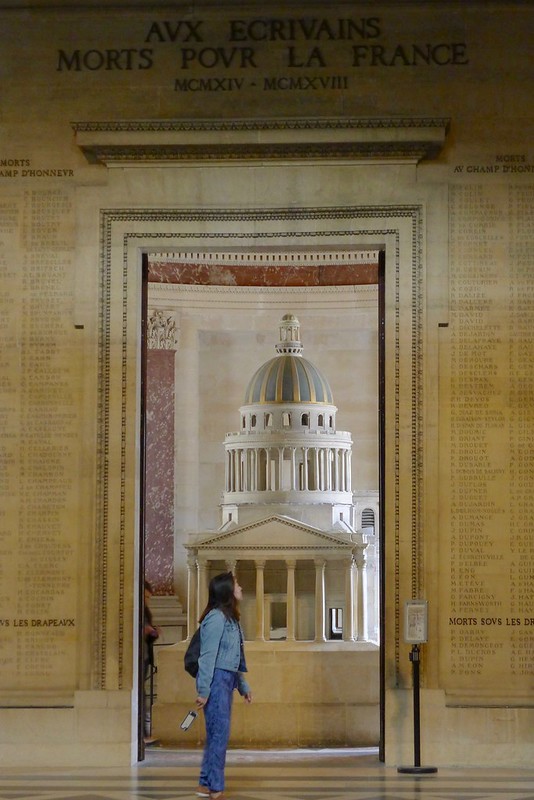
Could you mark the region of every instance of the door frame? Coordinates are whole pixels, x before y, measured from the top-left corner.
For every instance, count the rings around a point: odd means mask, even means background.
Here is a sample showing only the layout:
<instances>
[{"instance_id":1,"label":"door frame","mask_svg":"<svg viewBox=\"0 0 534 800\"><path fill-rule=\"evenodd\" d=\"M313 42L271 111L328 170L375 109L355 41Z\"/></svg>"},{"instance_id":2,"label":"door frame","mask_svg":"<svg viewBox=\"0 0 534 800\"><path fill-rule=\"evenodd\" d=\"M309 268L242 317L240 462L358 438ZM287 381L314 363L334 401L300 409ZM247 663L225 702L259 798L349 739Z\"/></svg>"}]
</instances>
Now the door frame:
<instances>
[{"instance_id":1,"label":"door frame","mask_svg":"<svg viewBox=\"0 0 534 800\"><path fill-rule=\"evenodd\" d=\"M383 466L382 485L389 490L381 496L383 532L388 531L387 549L383 535L381 617L383 628L381 671L382 757L385 753L387 687L397 686L400 667L400 597L409 596L410 585L416 583L422 562L413 560L412 572L399 570L398 557L401 527L411 530L412 553L417 553L422 537L422 514L412 513L421 506L423 465L422 428L422 321L424 292L423 259L423 206L401 204L392 206L352 206L316 208L207 209L100 208L101 256L98 375L99 409L97 424L97 476L95 566L95 608L93 662L94 684L99 688L123 689L131 685L130 674L138 675L137 641L139 630L128 635L128 582L133 575L140 587L139 550L140 529L139 456L140 406L139 394L141 346L140 342L142 255L146 252L184 246L183 241L203 240L231 235L231 229L242 230L249 220L254 232L263 226L283 233L293 225L302 241L302 226L308 225L310 240L326 232L328 244L348 236L352 247L359 237L366 246L385 250L384 311L384 333ZM113 597L100 593L101 587L113 587ZM397 376L400 364L408 365L407 375ZM142 605L136 597L136 609Z\"/></svg>"},{"instance_id":2,"label":"door frame","mask_svg":"<svg viewBox=\"0 0 534 800\"><path fill-rule=\"evenodd\" d=\"M382 567L385 548L385 532L383 508L384 477L385 399L384 361L385 347L385 249L378 249L377 285L378 289L377 324L378 402L379 411L377 453L379 481L379 553L379 634L380 638L379 653L380 736L379 747L379 759L384 762L385 754L385 722L384 703L385 697L384 660L384 649L382 645L384 640L385 628L383 611L384 605L384 577L385 571ZM141 333L142 351L141 374L141 470L140 481L143 500L145 496L146 483L144 469L144 462L146 427L145 423L147 383L147 336L149 292L149 280L148 253L142 253L142 314L141 319L142 329ZM145 503L142 499L140 519L140 553L139 564L142 572L145 560ZM144 760L144 748L142 744L143 731L139 728L139 760ZM143 683L141 679L139 689L139 706L142 706L144 694ZM143 603L143 579L139 583L139 602L141 608Z\"/></svg>"}]
</instances>

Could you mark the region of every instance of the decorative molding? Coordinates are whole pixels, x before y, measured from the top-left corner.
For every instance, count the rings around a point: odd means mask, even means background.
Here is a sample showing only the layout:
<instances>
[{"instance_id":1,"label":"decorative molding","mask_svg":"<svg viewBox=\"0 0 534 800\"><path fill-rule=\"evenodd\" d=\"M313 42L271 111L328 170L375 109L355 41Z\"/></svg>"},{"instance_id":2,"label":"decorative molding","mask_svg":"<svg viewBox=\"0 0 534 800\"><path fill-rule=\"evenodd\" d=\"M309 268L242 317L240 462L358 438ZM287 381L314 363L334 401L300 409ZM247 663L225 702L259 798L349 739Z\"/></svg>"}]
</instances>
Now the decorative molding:
<instances>
[{"instance_id":1,"label":"decorative molding","mask_svg":"<svg viewBox=\"0 0 534 800\"><path fill-rule=\"evenodd\" d=\"M442 117L379 117L375 118L333 118L313 119L303 118L220 120L162 120L80 121L71 123L77 143L89 162L108 165L145 162L205 161L306 160L340 160L413 163L437 157L445 142L450 120Z\"/></svg>"},{"instance_id":2,"label":"decorative molding","mask_svg":"<svg viewBox=\"0 0 534 800\"><path fill-rule=\"evenodd\" d=\"M350 250L326 249L313 248L313 250L302 248L296 250L275 248L239 250L219 248L215 250L162 252L150 253L150 262L157 264L187 264L247 266L294 266L311 265L330 266L368 264L378 264L379 251L375 249Z\"/></svg>"},{"instance_id":3,"label":"decorative molding","mask_svg":"<svg viewBox=\"0 0 534 800\"><path fill-rule=\"evenodd\" d=\"M258 551L262 553L267 551L280 552L291 552L295 551L314 552L318 551L339 553L340 550L352 551L359 546L349 543L337 543L333 542L328 545L290 545L286 546L280 545L255 545L251 544L243 545L239 544L235 545L226 545L211 540L209 544L199 543L188 546L193 550L204 550L209 551L214 550L218 551L221 550L237 552L240 551Z\"/></svg>"},{"instance_id":4,"label":"decorative molding","mask_svg":"<svg viewBox=\"0 0 534 800\"><path fill-rule=\"evenodd\" d=\"M109 464L110 442L110 374L111 352L111 248L112 228L106 224L105 216L101 214L100 223L100 274L98 319L99 331L97 366L97 395L98 401L97 420L96 461L97 476L96 483L96 506L97 528L95 538L95 578L94 595L95 599L92 616L93 622L93 654L92 689L103 690L106 686L107 641L106 633L108 622L108 582L109 574L108 553L109 531Z\"/></svg>"},{"instance_id":5,"label":"decorative molding","mask_svg":"<svg viewBox=\"0 0 534 800\"><path fill-rule=\"evenodd\" d=\"M377 285L335 286L275 286L252 286L179 284L179 296L176 284L149 282L151 306L165 310L172 308L178 309L189 304L199 302L208 297L211 303L223 306L230 303L234 308L240 305L249 306L252 297L261 296L264 307L278 307L281 295L290 299L293 308L330 307L334 313L337 308L347 307L363 309L376 308L378 292Z\"/></svg>"},{"instance_id":6,"label":"decorative molding","mask_svg":"<svg viewBox=\"0 0 534 800\"><path fill-rule=\"evenodd\" d=\"M292 118L272 118L212 119L182 119L129 120L111 121L83 121L70 123L75 131L92 132L112 131L121 132L172 132L176 131L193 132L205 131L212 132L229 132L287 130L326 130L412 128L437 128L449 125L451 119L444 117L393 117Z\"/></svg>"},{"instance_id":7,"label":"decorative molding","mask_svg":"<svg viewBox=\"0 0 534 800\"><path fill-rule=\"evenodd\" d=\"M129 295L129 249L138 239L146 250L148 240L154 240L156 253L165 250L165 240L190 242L192 237L205 243L200 249L220 248L221 241L230 241L235 249L241 239L249 249L250 226L260 221L284 220L286 230L273 232L256 225L256 241L268 248L273 238L279 242L288 239L297 250L299 240L306 246L316 238L321 241L328 237L337 242L353 241L356 235L364 242L377 235L394 238L390 253L395 311L391 321L394 327L394 344L391 369L394 373L392 459L394 466L394 483L391 501L394 517L393 536L386 546L394 552L393 586L395 643L393 657L396 680L401 673L400 654L401 634L400 561L401 557L400 502L401 467L400 460L401 421L400 352L401 343L400 318L401 301L400 292L401 247L399 221L408 221L411 231L411 350L412 354L411 391L411 544L412 591L417 591L421 581L423 537L422 523L423 437L423 324L424 290L422 246L424 232L422 207L418 205L395 206L319 207L293 209L209 209L106 209L101 212L101 261L98 375L99 410L97 441L95 596L93 639L93 664L94 688L106 688L108 683L108 584L117 585L119 594L118 657L118 689L124 683L124 615L126 588L124 581L124 566L127 543L126 475L130 470L126 444L131 380L128 355ZM114 495L114 520L110 521L110 460L119 430L111 431L111 373L119 359L121 376L120 445L120 492ZM115 301L122 304L120 356L112 356L111 331L112 284L112 271L121 285L113 290ZM371 228L329 230L313 224L306 230L291 224L295 220L308 222L357 219L371 221ZM118 563L111 574L109 554L112 527L118 514ZM210 223L221 221L243 224L243 231L210 231ZM118 241L122 241L122 262L120 267L112 254ZM232 287L210 287L216 291L232 291ZM351 287L334 287L339 294ZM161 230L162 223L170 224L167 232ZM130 229L125 232L124 223L131 223ZM154 232L146 231L153 224Z\"/></svg>"}]
</instances>

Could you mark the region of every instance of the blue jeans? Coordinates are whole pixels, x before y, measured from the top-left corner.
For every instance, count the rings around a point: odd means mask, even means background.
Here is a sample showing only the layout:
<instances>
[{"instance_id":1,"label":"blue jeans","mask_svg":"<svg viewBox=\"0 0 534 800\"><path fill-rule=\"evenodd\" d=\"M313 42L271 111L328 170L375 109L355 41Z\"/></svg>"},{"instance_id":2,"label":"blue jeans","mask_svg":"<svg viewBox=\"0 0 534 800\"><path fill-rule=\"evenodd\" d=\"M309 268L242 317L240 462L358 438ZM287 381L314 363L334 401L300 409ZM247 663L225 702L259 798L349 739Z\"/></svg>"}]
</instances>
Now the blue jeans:
<instances>
[{"instance_id":1,"label":"blue jeans","mask_svg":"<svg viewBox=\"0 0 534 800\"><path fill-rule=\"evenodd\" d=\"M237 674L233 672L215 668L208 701L204 709L206 733L206 737L199 781L200 785L207 787L213 792L224 791L224 773L227 749L230 733L231 714L233 695L237 682Z\"/></svg>"}]
</instances>

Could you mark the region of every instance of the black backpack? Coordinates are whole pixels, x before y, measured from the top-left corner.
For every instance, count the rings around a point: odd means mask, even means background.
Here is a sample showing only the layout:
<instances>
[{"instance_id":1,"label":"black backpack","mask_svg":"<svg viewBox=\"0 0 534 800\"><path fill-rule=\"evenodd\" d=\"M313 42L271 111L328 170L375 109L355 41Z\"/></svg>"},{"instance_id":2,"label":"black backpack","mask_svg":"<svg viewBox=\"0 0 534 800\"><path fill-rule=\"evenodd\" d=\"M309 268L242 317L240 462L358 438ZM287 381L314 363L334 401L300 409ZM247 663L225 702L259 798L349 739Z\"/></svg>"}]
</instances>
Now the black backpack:
<instances>
[{"instance_id":1,"label":"black backpack","mask_svg":"<svg viewBox=\"0 0 534 800\"><path fill-rule=\"evenodd\" d=\"M200 628L198 628L192 637L184 655L184 665L185 671L193 677L196 677L198 670L198 662L200 654Z\"/></svg>"}]
</instances>

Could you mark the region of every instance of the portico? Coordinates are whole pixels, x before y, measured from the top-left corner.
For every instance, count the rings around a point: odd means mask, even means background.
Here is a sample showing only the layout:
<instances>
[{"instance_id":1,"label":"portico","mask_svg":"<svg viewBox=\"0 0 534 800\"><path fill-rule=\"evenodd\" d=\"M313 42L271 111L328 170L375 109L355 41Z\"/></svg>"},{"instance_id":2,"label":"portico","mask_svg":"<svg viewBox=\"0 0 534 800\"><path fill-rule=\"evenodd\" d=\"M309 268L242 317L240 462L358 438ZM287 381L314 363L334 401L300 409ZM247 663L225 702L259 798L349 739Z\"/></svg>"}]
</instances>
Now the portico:
<instances>
[{"instance_id":1,"label":"portico","mask_svg":"<svg viewBox=\"0 0 534 800\"><path fill-rule=\"evenodd\" d=\"M188 602L188 639L192 636L197 626L196 620L207 602L207 588L210 576L214 570L220 570L223 555L225 568L240 576L240 568L246 565L247 570L253 569L255 590L254 603L254 625L245 630L246 638L264 642L271 638L266 623L269 612L265 587L265 570L271 562L282 564L286 572L283 599L286 605L286 633L283 638L288 641L298 641L296 575L299 570L311 565L315 574L314 592L300 599L300 614L308 613L313 620L314 642L327 642L329 638L326 626L330 598L327 589L327 573L334 568L344 572L344 593L341 607L343 611L343 641L364 641L364 617L365 599L363 594L366 544L357 534L353 537L361 541L350 541L279 516L274 516L258 522L238 527L225 534L207 536L188 546L189 591Z\"/></svg>"}]
</instances>

